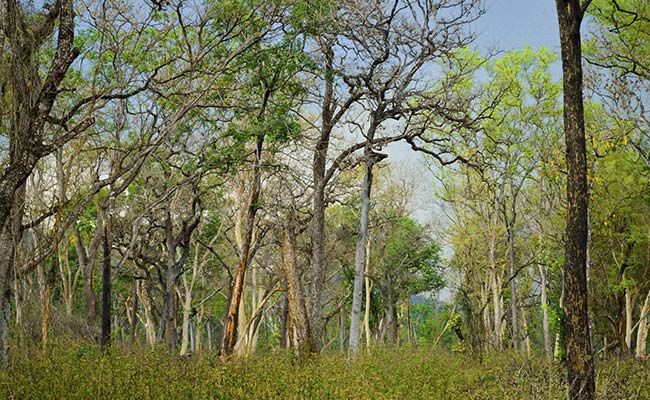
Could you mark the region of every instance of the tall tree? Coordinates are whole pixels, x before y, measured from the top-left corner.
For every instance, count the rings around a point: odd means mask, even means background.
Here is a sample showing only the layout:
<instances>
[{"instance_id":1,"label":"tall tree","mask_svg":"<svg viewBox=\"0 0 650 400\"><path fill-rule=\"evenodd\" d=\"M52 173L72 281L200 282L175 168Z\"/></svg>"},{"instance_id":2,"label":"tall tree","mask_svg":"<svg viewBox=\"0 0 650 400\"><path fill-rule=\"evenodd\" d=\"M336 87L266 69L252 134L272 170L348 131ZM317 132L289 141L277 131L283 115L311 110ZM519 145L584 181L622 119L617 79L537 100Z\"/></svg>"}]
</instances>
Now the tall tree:
<instances>
[{"instance_id":1,"label":"tall tree","mask_svg":"<svg viewBox=\"0 0 650 400\"><path fill-rule=\"evenodd\" d=\"M592 0L556 0L562 57L564 117L567 171L567 217L564 271L564 308L563 327L567 358L569 393L570 399L593 399L595 390L594 365L591 342L588 311L587 278L588 204L587 168L583 96L583 79L581 41L581 25L586 10Z\"/></svg>"},{"instance_id":2,"label":"tall tree","mask_svg":"<svg viewBox=\"0 0 650 400\"><path fill-rule=\"evenodd\" d=\"M8 133L9 153L7 158L3 157L0 172L0 255L0 361L3 366L7 366L9 358L9 334L11 313L10 284L13 273L15 239L20 235L14 228L22 224L22 207L20 198L28 178L39 160L58 148L92 123L91 119L83 120L66 130L69 132L53 139L46 137L46 125L55 102L61 92L60 87L68 69L80 52L74 45L74 13L72 0L59 0L33 17L17 0L3 0L0 6L0 27L3 55L10 58L7 70L3 71L11 94L10 107L6 112L10 119ZM48 39L56 29L58 31L52 59L46 69L46 75L42 77L41 52L50 45ZM35 24L27 23L31 16Z\"/></svg>"}]
</instances>

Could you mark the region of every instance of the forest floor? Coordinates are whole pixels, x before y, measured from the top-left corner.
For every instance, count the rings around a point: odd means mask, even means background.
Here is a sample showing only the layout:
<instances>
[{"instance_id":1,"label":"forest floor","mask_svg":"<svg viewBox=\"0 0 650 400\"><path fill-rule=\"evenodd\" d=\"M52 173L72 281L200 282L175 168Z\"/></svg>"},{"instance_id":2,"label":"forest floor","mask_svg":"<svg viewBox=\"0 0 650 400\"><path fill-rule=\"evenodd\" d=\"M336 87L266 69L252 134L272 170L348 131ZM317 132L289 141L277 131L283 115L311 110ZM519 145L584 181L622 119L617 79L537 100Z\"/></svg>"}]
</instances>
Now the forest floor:
<instances>
[{"instance_id":1,"label":"forest floor","mask_svg":"<svg viewBox=\"0 0 650 400\"><path fill-rule=\"evenodd\" d=\"M0 399L302 399L563 399L566 386L563 367L558 363L549 363L540 358L527 358L511 354L486 355L481 362L474 358L421 346L417 348L380 349L360 356L356 362L348 363L344 353L327 353L314 360L300 362L288 353L265 354L221 364L216 354L206 353L183 357L169 355L157 350L118 348L103 356L93 345L74 344L52 346L46 353L35 349L14 357L9 371L0 372ZM599 360L597 367L597 399L650 399L650 364L626 360Z\"/></svg>"}]
</instances>

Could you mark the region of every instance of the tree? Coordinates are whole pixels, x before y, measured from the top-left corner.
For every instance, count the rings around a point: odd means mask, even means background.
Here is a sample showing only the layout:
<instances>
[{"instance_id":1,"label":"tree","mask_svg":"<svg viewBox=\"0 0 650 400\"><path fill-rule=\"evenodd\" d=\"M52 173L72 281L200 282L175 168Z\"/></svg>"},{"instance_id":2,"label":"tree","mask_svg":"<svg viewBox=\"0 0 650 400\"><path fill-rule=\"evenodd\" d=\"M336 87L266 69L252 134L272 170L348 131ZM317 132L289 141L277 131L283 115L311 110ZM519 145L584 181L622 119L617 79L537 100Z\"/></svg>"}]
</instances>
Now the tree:
<instances>
[{"instance_id":1,"label":"tree","mask_svg":"<svg viewBox=\"0 0 650 400\"><path fill-rule=\"evenodd\" d=\"M33 16L17 0L4 0L0 7L0 39L3 58L6 54L10 60L7 70L3 74L11 94L9 110L4 111L10 120L8 129L9 153L7 158L3 157L0 179L0 272L0 360L3 367L7 367L9 360L9 335L11 312L10 283L14 266L14 245L21 234L20 229L22 222L22 198L24 194L26 181L40 159L51 153L92 124L92 118L82 119L68 129L65 134L52 138L46 136L46 125L55 102L60 93L60 86L70 66L78 56L80 50L74 46L74 13L72 0L58 0L46 10ZM53 56L43 78L40 53L50 45L48 39L57 28L57 38ZM31 17L38 22L30 28L26 20Z\"/></svg>"},{"instance_id":2,"label":"tree","mask_svg":"<svg viewBox=\"0 0 650 400\"><path fill-rule=\"evenodd\" d=\"M583 96L583 82L581 40L581 23L591 0L556 0L562 57L564 118L567 170L567 215L564 278L563 329L566 347L569 389L569 398L574 399L593 399L595 390L594 365L591 342L588 308L587 271L588 209L589 198L587 182L587 167Z\"/></svg>"}]
</instances>

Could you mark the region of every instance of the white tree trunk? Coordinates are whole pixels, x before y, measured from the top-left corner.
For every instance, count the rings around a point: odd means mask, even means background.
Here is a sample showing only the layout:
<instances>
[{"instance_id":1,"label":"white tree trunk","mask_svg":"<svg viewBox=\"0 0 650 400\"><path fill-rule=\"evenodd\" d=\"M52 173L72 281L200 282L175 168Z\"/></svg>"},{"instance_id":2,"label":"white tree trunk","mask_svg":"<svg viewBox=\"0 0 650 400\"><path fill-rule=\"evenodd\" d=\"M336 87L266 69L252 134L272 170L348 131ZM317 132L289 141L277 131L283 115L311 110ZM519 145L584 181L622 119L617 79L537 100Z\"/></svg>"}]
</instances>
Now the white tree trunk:
<instances>
[{"instance_id":1,"label":"white tree trunk","mask_svg":"<svg viewBox=\"0 0 650 400\"><path fill-rule=\"evenodd\" d=\"M366 250L367 258L365 276L365 301L364 324L365 335L366 343L366 347L369 351L371 344L370 317L371 296L371 292L372 284L369 275L370 271L369 252L370 243L368 240Z\"/></svg>"},{"instance_id":2,"label":"white tree trunk","mask_svg":"<svg viewBox=\"0 0 650 400\"><path fill-rule=\"evenodd\" d=\"M361 201L361 211L359 231L357 241L355 255L355 269L353 293L350 321L349 348L349 357L355 357L359 349L360 325L360 317L366 259L366 237L368 229L370 202L370 198L372 182L372 170L373 162L367 159L363 190Z\"/></svg>"},{"instance_id":3,"label":"white tree trunk","mask_svg":"<svg viewBox=\"0 0 650 400\"><path fill-rule=\"evenodd\" d=\"M633 327L634 323L633 318L634 304L632 292L631 290L626 288L625 293L626 328L625 333L625 341L627 348L631 350L631 346L632 336L634 328Z\"/></svg>"},{"instance_id":4,"label":"white tree trunk","mask_svg":"<svg viewBox=\"0 0 650 400\"><path fill-rule=\"evenodd\" d=\"M546 357L549 358L551 357L551 340L550 336L549 317L548 306L549 308L546 285L547 284L546 269L542 265L538 265L541 279L541 288L540 288L542 311L542 325L544 344L544 348Z\"/></svg>"},{"instance_id":5,"label":"white tree trunk","mask_svg":"<svg viewBox=\"0 0 650 400\"><path fill-rule=\"evenodd\" d=\"M641 307L637 331L636 347L636 351L635 356L640 359L646 359L646 347L648 332L648 328L647 317L650 312L650 290L645 299L643 306Z\"/></svg>"}]
</instances>

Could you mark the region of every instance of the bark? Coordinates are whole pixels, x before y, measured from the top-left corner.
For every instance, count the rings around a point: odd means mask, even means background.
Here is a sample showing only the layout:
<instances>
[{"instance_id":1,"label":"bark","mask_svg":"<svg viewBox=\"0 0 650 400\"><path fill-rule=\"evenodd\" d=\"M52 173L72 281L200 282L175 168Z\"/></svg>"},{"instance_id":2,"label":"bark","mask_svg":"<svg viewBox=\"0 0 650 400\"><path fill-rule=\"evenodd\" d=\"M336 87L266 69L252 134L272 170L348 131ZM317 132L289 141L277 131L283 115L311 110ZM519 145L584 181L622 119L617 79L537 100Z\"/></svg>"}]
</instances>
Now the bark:
<instances>
[{"instance_id":1,"label":"bark","mask_svg":"<svg viewBox=\"0 0 650 400\"><path fill-rule=\"evenodd\" d=\"M383 332L381 336L381 340L386 341L391 344L397 344L398 323L396 302L397 302L395 295L392 279L389 277L386 288L386 294L384 302L383 319Z\"/></svg>"},{"instance_id":2,"label":"bark","mask_svg":"<svg viewBox=\"0 0 650 400\"><path fill-rule=\"evenodd\" d=\"M583 0L583 4L578 0L556 0L562 55L564 110L564 124L566 148L567 174L567 215L564 275L564 310L563 327L567 356L567 365L570 399L593 399L595 390L594 369L588 313L586 257L587 252L588 208L588 196L587 175L582 78L580 25L589 0Z\"/></svg>"},{"instance_id":3,"label":"bark","mask_svg":"<svg viewBox=\"0 0 650 400\"><path fill-rule=\"evenodd\" d=\"M334 109L335 105L334 90L333 48L327 45L324 50L325 62L325 81L324 96L322 104L321 123L321 129L314 153L312 164L312 174L314 188L313 203L313 209L311 245L312 249L311 260L311 269L309 273L309 295L308 314L310 326L312 330L313 347L320 351L322 344L323 326L324 322L322 312L323 298L323 288L325 280L325 214L326 204L325 193L326 181L325 177L327 157L331 134L334 124Z\"/></svg>"},{"instance_id":4,"label":"bark","mask_svg":"<svg viewBox=\"0 0 650 400\"><path fill-rule=\"evenodd\" d=\"M544 343L544 350L546 357L550 360L552 354L551 351L550 322L549 324L549 312L548 307L549 307L547 291L547 281L546 268L539 264L539 268L541 280L541 289L540 287L542 314L542 327Z\"/></svg>"},{"instance_id":5,"label":"bark","mask_svg":"<svg viewBox=\"0 0 650 400\"><path fill-rule=\"evenodd\" d=\"M131 317L130 324L130 333L131 337L130 340L132 346L135 343L136 337L137 320L138 302L138 281L134 280L133 302L130 313Z\"/></svg>"},{"instance_id":6,"label":"bark","mask_svg":"<svg viewBox=\"0 0 650 400\"><path fill-rule=\"evenodd\" d=\"M643 305L640 311L639 320L637 329L636 348L635 356L639 359L645 359L647 355L646 350L648 331L647 317L650 312L650 292L649 290Z\"/></svg>"},{"instance_id":7,"label":"bark","mask_svg":"<svg viewBox=\"0 0 650 400\"><path fill-rule=\"evenodd\" d=\"M10 110L6 113L10 116L9 143L9 159L0 178L0 272L0 359L4 368L9 363L9 345L11 312L10 289L14 266L14 239L20 236L20 232L13 232L12 223L20 219L16 214L15 206L20 197L29 176L40 159L51 152L54 147L46 145L44 139L44 126L59 92L59 86L70 66L80 52L73 47L74 35L74 17L72 0L60 0L41 19L28 23L19 3L15 0L6 0L1 3L0 13L3 37L3 46L7 44L10 50L8 78L7 82L11 93ZM44 81L38 73L43 70L39 56L40 48L54 30L58 18L58 32L53 59L46 72ZM34 40L25 40L28 34Z\"/></svg>"},{"instance_id":8,"label":"bark","mask_svg":"<svg viewBox=\"0 0 650 400\"><path fill-rule=\"evenodd\" d=\"M358 354L360 333L360 318L364 279L364 273L366 261L366 238L368 229L372 181L373 177L372 175L373 161L368 158L366 165L363 190L361 201L361 208L360 223L355 254L355 270L353 290L353 295L350 320L349 347L349 357L352 358Z\"/></svg>"},{"instance_id":9,"label":"bark","mask_svg":"<svg viewBox=\"0 0 650 400\"><path fill-rule=\"evenodd\" d=\"M56 213L55 220L53 231L54 231L53 244L50 267L46 274L43 299L43 304L41 326L41 345L44 350L48 346L50 313L52 292L56 279L56 271L58 270L59 258L59 247L58 249L59 240L60 214Z\"/></svg>"},{"instance_id":10,"label":"bark","mask_svg":"<svg viewBox=\"0 0 650 400\"><path fill-rule=\"evenodd\" d=\"M139 297L142 302L145 315L145 322L144 320L146 339L148 344L153 345L156 340L155 324L153 318L154 313L153 308L149 294L148 288L145 286L145 282L141 281L138 288L138 293Z\"/></svg>"},{"instance_id":11,"label":"bark","mask_svg":"<svg viewBox=\"0 0 650 400\"><path fill-rule=\"evenodd\" d=\"M111 268L111 255L112 239L110 222L106 221L104 224L103 253L102 287L102 316L101 339L101 347L103 351L109 348L111 344ZM109 212L109 220L110 218L110 210Z\"/></svg>"},{"instance_id":12,"label":"bark","mask_svg":"<svg viewBox=\"0 0 650 400\"><path fill-rule=\"evenodd\" d=\"M522 322L522 350L525 350L526 354L530 357L531 351L530 339L528 332L528 324L526 315L526 311L522 303L520 303Z\"/></svg>"},{"instance_id":13,"label":"bark","mask_svg":"<svg viewBox=\"0 0 650 400\"><path fill-rule=\"evenodd\" d=\"M296 265L296 238L292 217L289 221L284 224L283 231L282 253L287 290L286 294L288 305L289 315L294 332L295 350L300 357L311 356L317 352L314 342L311 336L312 335L307 314L303 291L299 274Z\"/></svg>"},{"instance_id":14,"label":"bark","mask_svg":"<svg viewBox=\"0 0 650 400\"><path fill-rule=\"evenodd\" d=\"M9 361L9 342L10 336L9 332L11 321L11 295L10 284L13 276L14 248L10 224L5 223L0 232L0 347L1 365L3 369L8 367Z\"/></svg>"},{"instance_id":15,"label":"bark","mask_svg":"<svg viewBox=\"0 0 650 400\"><path fill-rule=\"evenodd\" d=\"M97 325L97 299L94 288L94 273L96 256L101 242L103 227L103 217L101 207L97 207L99 211L96 220L96 230L88 248L83 244L83 240L80 232L76 224L72 224L72 230L75 237L75 247L80 268L82 272L82 277L84 297L87 309L87 320L90 330L94 332Z\"/></svg>"},{"instance_id":16,"label":"bark","mask_svg":"<svg viewBox=\"0 0 650 400\"><path fill-rule=\"evenodd\" d=\"M243 292L245 275L249 262L249 258L256 214L259 206L258 203L261 190L261 162L264 139L264 135L260 135L257 141L253 171L253 176L250 195L247 210L246 221L241 253L231 293L220 353L222 359L227 359L232 355L237 339L237 323L239 311L239 307Z\"/></svg>"},{"instance_id":17,"label":"bark","mask_svg":"<svg viewBox=\"0 0 650 400\"><path fill-rule=\"evenodd\" d=\"M285 284L285 294L283 295L282 308L281 318L280 335L280 348L284 349L288 348L289 342L288 343L289 320L289 308L288 297L286 293L287 292L286 283Z\"/></svg>"},{"instance_id":18,"label":"bark","mask_svg":"<svg viewBox=\"0 0 650 400\"><path fill-rule=\"evenodd\" d=\"M366 265L365 278L365 301L364 324L364 329L365 333L366 345L367 350L369 350L371 346L370 316L371 297L371 293L372 283L369 276L370 272L369 251L369 242L368 240L367 245L366 253L368 254Z\"/></svg>"},{"instance_id":19,"label":"bark","mask_svg":"<svg viewBox=\"0 0 650 400\"><path fill-rule=\"evenodd\" d=\"M516 279L515 280L516 269L514 255L514 241L512 229L512 226L508 226L507 229L508 253L508 259L510 279L510 311L511 317L512 339L513 348L517 351L523 350L520 346L520 341L521 337L519 332L518 315L518 305Z\"/></svg>"},{"instance_id":20,"label":"bark","mask_svg":"<svg viewBox=\"0 0 650 400\"><path fill-rule=\"evenodd\" d=\"M191 342L191 334L190 330L191 326L191 320L195 313L192 307L192 300L193 298L192 293L199 271L200 264L199 263L199 252L195 250L192 266L192 275L188 283L184 275L183 278L184 293L183 306L183 317L181 330L182 334L180 355L185 355L188 351L188 346L193 353Z\"/></svg>"},{"instance_id":21,"label":"bark","mask_svg":"<svg viewBox=\"0 0 650 400\"><path fill-rule=\"evenodd\" d=\"M496 262L496 232L492 231L489 236L489 254L490 276L490 283L493 305L493 343L495 350L500 351L503 349L503 313L502 298L501 283L498 274ZM492 228L496 227L498 215L495 209L494 216L495 221ZM495 202L495 207L498 207L498 202Z\"/></svg>"},{"instance_id":22,"label":"bark","mask_svg":"<svg viewBox=\"0 0 650 400\"><path fill-rule=\"evenodd\" d=\"M634 327L633 329L634 321L633 317L634 307L634 297L631 292L631 289L627 288L625 290L625 335L624 340L627 348L631 353L632 345L632 338Z\"/></svg>"}]
</instances>

